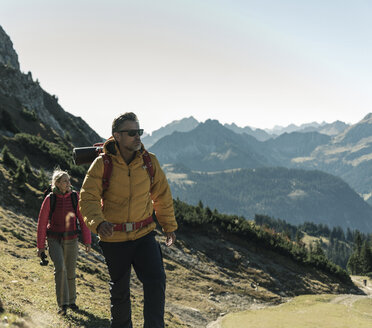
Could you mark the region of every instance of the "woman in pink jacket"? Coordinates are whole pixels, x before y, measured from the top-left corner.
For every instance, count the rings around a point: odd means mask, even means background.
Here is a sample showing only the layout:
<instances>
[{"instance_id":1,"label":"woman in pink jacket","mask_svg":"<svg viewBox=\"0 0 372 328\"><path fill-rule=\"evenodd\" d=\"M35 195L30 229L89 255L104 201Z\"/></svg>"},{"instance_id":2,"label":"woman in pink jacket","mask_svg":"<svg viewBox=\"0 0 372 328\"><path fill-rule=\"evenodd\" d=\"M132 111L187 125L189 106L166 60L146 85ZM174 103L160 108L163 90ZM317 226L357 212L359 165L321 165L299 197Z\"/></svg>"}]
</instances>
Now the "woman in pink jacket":
<instances>
[{"instance_id":1,"label":"woman in pink jacket","mask_svg":"<svg viewBox=\"0 0 372 328\"><path fill-rule=\"evenodd\" d=\"M67 172L58 169L54 171L52 179L52 191L43 201L38 218L37 237L38 256L41 257L45 255L46 243L46 239L49 247L49 254L54 264L55 270L55 282L57 302L59 307L59 314L66 315L67 307L77 311L76 298L76 264L78 252L78 233L81 231L86 251L89 252L91 248L91 234L89 230L86 226L77 205L78 198L78 194L71 190L70 177Z\"/></svg>"}]
</instances>

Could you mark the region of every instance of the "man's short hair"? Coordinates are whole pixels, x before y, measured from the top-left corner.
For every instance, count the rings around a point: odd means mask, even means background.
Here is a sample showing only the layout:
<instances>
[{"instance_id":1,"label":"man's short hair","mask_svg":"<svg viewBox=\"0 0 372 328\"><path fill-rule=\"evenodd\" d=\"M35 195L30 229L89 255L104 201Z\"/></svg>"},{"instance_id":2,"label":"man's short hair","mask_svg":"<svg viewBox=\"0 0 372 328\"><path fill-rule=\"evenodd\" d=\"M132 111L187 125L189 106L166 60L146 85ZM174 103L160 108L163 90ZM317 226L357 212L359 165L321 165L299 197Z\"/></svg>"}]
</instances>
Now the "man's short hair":
<instances>
[{"instance_id":1,"label":"man's short hair","mask_svg":"<svg viewBox=\"0 0 372 328\"><path fill-rule=\"evenodd\" d=\"M112 134L113 136L114 132L118 132L120 128L121 125L126 121L130 121L139 122L137 116L132 112L127 112L123 114L122 114L116 118L114 120L112 124Z\"/></svg>"}]
</instances>

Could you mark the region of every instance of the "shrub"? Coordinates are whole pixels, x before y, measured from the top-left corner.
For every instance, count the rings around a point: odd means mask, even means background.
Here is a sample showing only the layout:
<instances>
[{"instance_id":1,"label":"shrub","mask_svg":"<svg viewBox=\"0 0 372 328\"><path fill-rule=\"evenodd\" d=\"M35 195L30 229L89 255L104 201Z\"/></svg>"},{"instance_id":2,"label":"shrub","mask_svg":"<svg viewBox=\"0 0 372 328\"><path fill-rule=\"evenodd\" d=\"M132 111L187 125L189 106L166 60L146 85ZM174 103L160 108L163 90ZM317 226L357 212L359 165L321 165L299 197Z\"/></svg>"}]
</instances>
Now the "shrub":
<instances>
[{"instance_id":1,"label":"shrub","mask_svg":"<svg viewBox=\"0 0 372 328\"><path fill-rule=\"evenodd\" d=\"M65 138L68 142L72 142L72 138L69 132L65 132Z\"/></svg>"},{"instance_id":2,"label":"shrub","mask_svg":"<svg viewBox=\"0 0 372 328\"><path fill-rule=\"evenodd\" d=\"M38 117L35 111L36 110L29 110L25 108L23 108L21 114L21 115L25 120L30 121L37 121L38 119Z\"/></svg>"},{"instance_id":3,"label":"shrub","mask_svg":"<svg viewBox=\"0 0 372 328\"><path fill-rule=\"evenodd\" d=\"M16 168L17 166L17 160L10 151L8 147L5 144L2 151L2 160L5 165L11 168Z\"/></svg>"},{"instance_id":4,"label":"shrub","mask_svg":"<svg viewBox=\"0 0 372 328\"><path fill-rule=\"evenodd\" d=\"M17 168L16 172L14 176L14 183L15 181L20 189L24 188L24 184L26 183L27 179L27 175L25 171L24 164L23 166L20 162Z\"/></svg>"}]
</instances>

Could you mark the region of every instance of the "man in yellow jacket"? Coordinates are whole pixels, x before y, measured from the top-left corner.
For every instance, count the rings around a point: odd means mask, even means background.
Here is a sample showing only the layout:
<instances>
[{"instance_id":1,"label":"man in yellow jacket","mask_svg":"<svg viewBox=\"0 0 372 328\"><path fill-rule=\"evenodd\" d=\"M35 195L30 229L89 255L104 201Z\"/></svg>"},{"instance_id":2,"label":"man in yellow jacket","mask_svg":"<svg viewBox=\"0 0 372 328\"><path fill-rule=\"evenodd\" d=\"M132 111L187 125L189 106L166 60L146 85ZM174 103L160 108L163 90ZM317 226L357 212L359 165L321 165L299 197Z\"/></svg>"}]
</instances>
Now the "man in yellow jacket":
<instances>
[{"instance_id":1,"label":"man in yellow jacket","mask_svg":"<svg viewBox=\"0 0 372 328\"><path fill-rule=\"evenodd\" d=\"M144 133L139 127L137 116L133 113L125 113L114 120L112 126L112 137L104 144L104 153L111 157L112 171L108 189L104 191L102 182L104 173L104 157L100 156L92 163L84 180L80 194L80 210L89 229L100 236L100 243L104 255L111 279L110 283L111 303L111 328L131 328L130 275L132 266L143 285L144 293L144 328L164 328L165 280L165 274L160 246L156 241L154 229L156 225L153 221L152 215L154 210L157 218L166 236L166 245L170 246L175 242L176 236L174 232L177 228L177 223L174 215L173 200L166 177L154 155L150 153L151 162L153 169L153 182L150 178L142 156L146 153L139 137Z\"/></svg>"}]
</instances>

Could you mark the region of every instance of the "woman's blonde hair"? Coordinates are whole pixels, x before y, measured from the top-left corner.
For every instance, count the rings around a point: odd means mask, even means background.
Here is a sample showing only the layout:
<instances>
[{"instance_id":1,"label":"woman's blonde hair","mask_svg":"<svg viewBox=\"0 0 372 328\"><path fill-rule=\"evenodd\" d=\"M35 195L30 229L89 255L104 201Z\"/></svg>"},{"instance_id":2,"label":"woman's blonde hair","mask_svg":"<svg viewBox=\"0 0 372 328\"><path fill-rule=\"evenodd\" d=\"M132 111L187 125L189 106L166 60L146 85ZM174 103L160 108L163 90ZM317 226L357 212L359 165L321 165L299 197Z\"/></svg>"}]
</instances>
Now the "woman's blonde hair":
<instances>
[{"instance_id":1,"label":"woman's blonde hair","mask_svg":"<svg viewBox=\"0 0 372 328\"><path fill-rule=\"evenodd\" d=\"M66 175L69 179L70 177L70 176L67 171L64 171L58 168L59 169L55 169L52 176L52 188L56 187L55 186L55 183L59 181L62 177Z\"/></svg>"}]
</instances>

